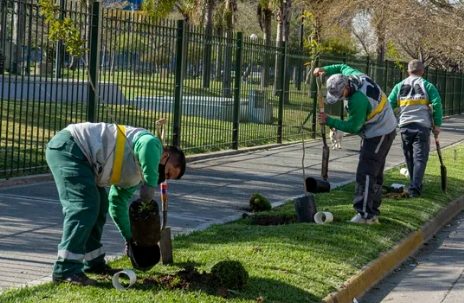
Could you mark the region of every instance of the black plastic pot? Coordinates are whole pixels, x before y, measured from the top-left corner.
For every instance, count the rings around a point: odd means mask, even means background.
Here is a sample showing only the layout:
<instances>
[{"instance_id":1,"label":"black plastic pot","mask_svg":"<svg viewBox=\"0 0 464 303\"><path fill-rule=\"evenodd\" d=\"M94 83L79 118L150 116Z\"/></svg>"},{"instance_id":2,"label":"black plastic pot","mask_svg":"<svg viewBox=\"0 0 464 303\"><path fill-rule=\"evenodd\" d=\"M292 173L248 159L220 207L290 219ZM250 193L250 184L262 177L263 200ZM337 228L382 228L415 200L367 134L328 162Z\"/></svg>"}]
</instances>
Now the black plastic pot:
<instances>
[{"instance_id":1,"label":"black plastic pot","mask_svg":"<svg viewBox=\"0 0 464 303\"><path fill-rule=\"evenodd\" d=\"M160 221L159 208L157 203L155 200L145 203L142 200L138 199L131 203L129 210L129 214L131 226L132 237L132 241L140 247L152 247L158 244L160 240L160 227L161 229Z\"/></svg>"},{"instance_id":2,"label":"black plastic pot","mask_svg":"<svg viewBox=\"0 0 464 303\"><path fill-rule=\"evenodd\" d=\"M306 194L306 195L298 198L294 200L294 205L297 217L297 221L300 222L314 222L314 215L315 215L317 211L316 205L313 194Z\"/></svg>"},{"instance_id":3,"label":"black plastic pot","mask_svg":"<svg viewBox=\"0 0 464 303\"><path fill-rule=\"evenodd\" d=\"M131 226L132 238L128 245L128 255L131 261L133 267L139 270L149 270L160 261L160 249L158 245L160 238L161 231L160 228L160 221L159 208L157 202L153 200L145 203L139 199L132 202L129 208L129 214Z\"/></svg>"},{"instance_id":4,"label":"black plastic pot","mask_svg":"<svg viewBox=\"0 0 464 303\"><path fill-rule=\"evenodd\" d=\"M306 177L305 183L306 191L310 193L319 193L330 192L331 187L329 182L319 178L310 177Z\"/></svg>"},{"instance_id":5,"label":"black plastic pot","mask_svg":"<svg viewBox=\"0 0 464 303\"><path fill-rule=\"evenodd\" d=\"M146 247L139 246L132 242L128 242L128 256L130 259L132 266L136 269L144 271L149 270L160 261L161 254L159 246L157 245Z\"/></svg>"}]
</instances>

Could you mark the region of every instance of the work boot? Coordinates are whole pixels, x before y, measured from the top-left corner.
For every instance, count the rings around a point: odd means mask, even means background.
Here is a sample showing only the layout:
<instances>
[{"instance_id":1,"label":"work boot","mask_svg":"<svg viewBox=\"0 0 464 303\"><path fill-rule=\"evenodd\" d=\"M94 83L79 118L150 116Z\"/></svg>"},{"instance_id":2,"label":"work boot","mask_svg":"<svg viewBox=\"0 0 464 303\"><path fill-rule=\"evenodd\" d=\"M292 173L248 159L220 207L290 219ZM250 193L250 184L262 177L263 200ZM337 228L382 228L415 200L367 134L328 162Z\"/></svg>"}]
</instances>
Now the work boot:
<instances>
[{"instance_id":1,"label":"work boot","mask_svg":"<svg viewBox=\"0 0 464 303\"><path fill-rule=\"evenodd\" d=\"M85 272L88 273L100 275L113 275L118 272L122 270L123 269L111 268L108 264L104 263L106 264L99 265L89 268L84 269Z\"/></svg>"},{"instance_id":2,"label":"work boot","mask_svg":"<svg viewBox=\"0 0 464 303\"><path fill-rule=\"evenodd\" d=\"M59 277L52 277L52 281L55 283L68 283L81 286L93 286L97 285L97 281L89 278L83 272L79 272L67 277L57 278Z\"/></svg>"},{"instance_id":3,"label":"work boot","mask_svg":"<svg viewBox=\"0 0 464 303\"><path fill-rule=\"evenodd\" d=\"M380 224L380 223L377 216L373 216L373 217L367 219L362 217L362 215L358 213L350 220L351 223L362 224L366 224L370 225L375 224Z\"/></svg>"}]
</instances>

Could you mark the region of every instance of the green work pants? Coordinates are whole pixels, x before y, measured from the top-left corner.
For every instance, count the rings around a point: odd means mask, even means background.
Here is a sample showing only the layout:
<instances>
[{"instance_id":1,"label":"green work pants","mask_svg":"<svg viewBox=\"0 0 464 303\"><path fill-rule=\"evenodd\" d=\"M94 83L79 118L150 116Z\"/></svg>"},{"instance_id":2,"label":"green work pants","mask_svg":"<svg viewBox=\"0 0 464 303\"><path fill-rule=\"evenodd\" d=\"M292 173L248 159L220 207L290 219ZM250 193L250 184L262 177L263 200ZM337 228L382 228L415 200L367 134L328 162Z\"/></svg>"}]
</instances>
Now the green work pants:
<instances>
[{"instance_id":1,"label":"green work pants","mask_svg":"<svg viewBox=\"0 0 464 303\"><path fill-rule=\"evenodd\" d=\"M62 238L58 246L58 257L53 269L53 276L57 278L67 277L88 268L101 266L105 262L104 258L105 254L102 248L101 238L108 208L108 196L105 188L96 186L95 174L90 164L79 147L74 141L69 131L63 130L54 136L47 145L46 154L46 159L55 181L63 211L64 218Z\"/></svg>"}]
</instances>

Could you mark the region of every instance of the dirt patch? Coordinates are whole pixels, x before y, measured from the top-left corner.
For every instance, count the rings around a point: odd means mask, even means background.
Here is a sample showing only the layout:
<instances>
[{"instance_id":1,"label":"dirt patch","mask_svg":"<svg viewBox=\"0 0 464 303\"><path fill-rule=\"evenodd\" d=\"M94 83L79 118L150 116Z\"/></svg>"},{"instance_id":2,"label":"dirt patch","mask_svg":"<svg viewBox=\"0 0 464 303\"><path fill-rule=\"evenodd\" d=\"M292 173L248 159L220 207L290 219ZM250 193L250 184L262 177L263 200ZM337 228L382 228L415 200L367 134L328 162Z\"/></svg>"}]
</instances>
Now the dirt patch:
<instances>
[{"instance_id":1,"label":"dirt patch","mask_svg":"<svg viewBox=\"0 0 464 303\"><path fill-rule=\"evenodd\" d=\"M256 215L250 216L250 220L251 224L258 225L278 225L291 224L296 222L296 216L294 215L287 214L279 215L265 214L267 215L259 214L261 215Z\"/></svg>"},{"instance_id":2,"label":"dirt patch","mask_svg":"<svg viewBox=\"0 0 464 303\"><path fill-rule=\"evenodd\" d=\"M205 289L209 284L212 278L211 274L204 272L200 273L195 267L189 266L180 271L175 274L160 275L160 276L144 278L143 285L150 286L158 286L167 289L182 289L189 290L187 289L198 288Z\"/></svg>"},{"instance_id":3,"label":"dirt patch","mask_svg":"<svg viewBox=\"0 0 464 303\"><path fill-rule=\"evenodd\" d=\"M200 272L193 266L188 266L174 274L169 274L152 277L148 277L143 280L142 284L147 287L156 287L171 290L175 289L190 290L201 290L214 295L220 296L225 298L236 292L236 291L227 288L222 285L220 280L212 274L204 271Z\"/></svg>"}]
</instances>

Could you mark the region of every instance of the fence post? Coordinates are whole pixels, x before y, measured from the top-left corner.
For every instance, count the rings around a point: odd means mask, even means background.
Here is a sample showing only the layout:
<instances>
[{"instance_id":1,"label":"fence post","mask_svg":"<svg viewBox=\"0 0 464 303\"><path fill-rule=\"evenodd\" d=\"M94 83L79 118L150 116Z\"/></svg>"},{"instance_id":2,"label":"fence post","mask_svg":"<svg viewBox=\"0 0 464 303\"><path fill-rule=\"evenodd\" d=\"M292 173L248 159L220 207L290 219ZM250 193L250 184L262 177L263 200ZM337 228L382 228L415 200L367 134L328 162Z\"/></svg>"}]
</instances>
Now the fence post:
<instances>
[{"instance_id":1,"label":"fence post","mask_svg":"<svg viewBox=\"0 0 464 303\"><path fill-rule=\"evenodd\" d=\"M461 82L459 88L460 88L459 101L459 113L457 114L462 114L462 106L461 108L462 100L462 90L464 87L463 83L464 77L464 75L461 71Z\"/></svg>"},{"instance_id":2,"label":"fence post","mask_svg":"<svg viewBox=\"0 0 464 303\"><path fill-rule=\"evenodd\" d=\"M451 74L451 82L452 88L450 89L451 93L451 110L450 115L453 115L454 113L455 94L455 77L456 75L453 71Z\"/></svg>"},{"instance_id":3,"label":"fence post","mask_svg":"<svg viewBox=\"0 0 464 303\"><path fill-rule=\"evenodd\" d=\"M443 98L442 106L443 108L443 115L447 115L448 107L447 100L448 102L447 93L447 71L445 68L444 73L444 86L443 91L444 89Z\"/></svg>"},{"instance_id":4,"label":"fence post","mask_svg":"<svg viewBox=\"0 0 464 303\"><path fill-rule=\"evenodd\" d=\"M388 87L387 88L388 84L388 60L384 60L384 75L383 88L385 93L387 93Z\"/></svg>"},{"instance_id":5,"label":"fence post","mask_svg":"<svg viewBox=\"0 0 464 303\"><path fill-rule=\"evenodd\" d=\"M55 58L55 79L58 79L62 77L62 69L64 53L64 45L62 41L61 40L56 43ZM65 10L65 0L60 0L59 12L59 16L60 20L64 20Z\"/></svg>"},{"instance_id":6,"label":"fence post","mask_svg":"<svg viewBox=\"0 0 464 303\"><path fill-rule=\"evenodd\" d=\"M98 103L99 95L99 87L98 78L100 55L100 46L101 12L100 1L93 1L91 8L91 17L89 29L90 44L89 45L89 72L88 95L88 101L87 118L89 122L96 122L96 108Z\"/></svg>"},{"instance_id":7,"label":"fence post","mask_svg":"<svg viewBox=\"0 0 464 303\"><path fill-rule=\"evenodd\" d=\"M185 59L185 24L184 20L177 20L176 43L176 63L175 82L175 86L173 112L173 129L172 146L180 146L181 130L181 116L183 87Z\"/></svg>"},{"instance_id":8,"label":"fence post","mask_svg":"<svg viewBox=\"0 0 464 303\"><path fill-rule=\"evenodd\" d=\"M370 61L370 59L369 54L366 59L366 67L365 74L368 75L369 75Z\"/></svg>"},{"instance_id":9,"label":"fence post","mask_svg":"<svg viewBox=\"0 0 464 303\"><path fill-rule=\"evenodd\" d=\"M279 69L282 71L281 82L280 92L279 97L278 118L277 139L277 143L282 143L283 135L283 111L285 100L286 95L285 92L285 84L287 75L286 66L286 58L287 52L286 41L282 41L281 47L282 55L279 64L281 68Z\"/></svg>"},{"instance_id":10,"label":"fence post","mask_svg":"<svg viewBox=\"0 0 464 303\"><path fill-rule=\"evenodd\" d=\"M243 33L238 31L237 36L236 45L235 68L235 77L234 92L233 115L233 120L232 149L238 149L239 143L239 126L240 106L241 84L241 79L240 75L242 74L241 70L242 64L243 40Z\"/></svg>"},{"instance_id":11,"label":"fence post","mask_svg":"<svg viewBox=\"0 0 464 303\"><path fill-rule=\"evenodd\" d=\"M312 127L311 125L312 131L312 138L314 139L316 138L317 126L317 87L316 78L312 73L310 76L312 80L311 82L310 80L310 97L312 101L312 117L311 121ZM314 64L315 67L318 67L319 63L318 59Z\"/></svg>"}]
</instances>

